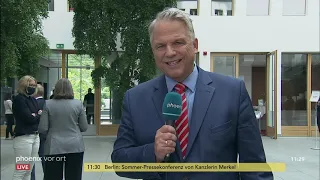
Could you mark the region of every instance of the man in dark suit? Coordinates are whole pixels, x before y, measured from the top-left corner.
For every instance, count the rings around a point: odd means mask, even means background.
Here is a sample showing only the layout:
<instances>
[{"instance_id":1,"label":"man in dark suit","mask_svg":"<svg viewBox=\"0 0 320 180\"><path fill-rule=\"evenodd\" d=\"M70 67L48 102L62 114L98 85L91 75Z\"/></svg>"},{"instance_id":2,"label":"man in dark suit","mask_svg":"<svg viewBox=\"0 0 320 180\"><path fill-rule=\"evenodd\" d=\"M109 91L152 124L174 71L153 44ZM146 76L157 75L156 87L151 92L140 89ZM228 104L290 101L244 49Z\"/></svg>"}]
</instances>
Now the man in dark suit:
<instances>
[{"instance_id":1,"label":"man in dark suit","mask_svg":"<svg viewBox=\"0 0 320 180\"><path fill-rule=\"evenodd\" d=\"M86 112L87 120L88 124L91 124L91 116L92 118L92 124L94 124L94 94L92 93L92 89L90 88L88 88L88 93L85 95L84 100L84 105L86 108Z\"/></svg>"},{"instance_id":2,"label":"man in dark suit","mask_svg":"<svg viewBox=\"0 0 320 180\"><path fill-rule=\"evenodd\" d=\"M44 109L45 103L45 99L43 98L44 94L44 89L42 85L41 84L37 84L37 87L36 92L34 96L35 99L37 100L39 109L42 110ZM39 134L40 140L39 153L38 151L39 157L44 158L43 151L44 146L45 138L42 134ZM31 179L31 180L35 180L35 164L32 170ZM42 161L42 167L44 171L44 169L45 163L43 159Z\"/></svg>"},{"instance_id":3,"label":"man in dark suit","mask_svg":"<svg viewBox=\"0 0 320 180\"><path fill-rule=\"evenodd\" d=\"M238 156L241 163L266 163L266 159L258 125L250 98L242 80L205 71L194 64L195 54L198 48L198 41L195 36L191 20L187 14L177 8L170 8L158 14L156 20L151 23L149 30L151 44L157 67L165 74L128 90L125 94L121 121L111 157L114 163L121 163L138 162L142 163L163 162L165 155L171 153L170 162L191 163L236 163ZM248 173L224 172L200 173L177 172L167 173L145 172L116 172L119 176L137 179L157 179L180 180L185 179L208 180L252 180L272 180L274 175L270 172L254 172ZM182 113L174 127L165 125L165 120L162 115L162 104L166 94L171 91L175 91L181 94L183 100L182 107Z\"/></svg>"}]
</instances>

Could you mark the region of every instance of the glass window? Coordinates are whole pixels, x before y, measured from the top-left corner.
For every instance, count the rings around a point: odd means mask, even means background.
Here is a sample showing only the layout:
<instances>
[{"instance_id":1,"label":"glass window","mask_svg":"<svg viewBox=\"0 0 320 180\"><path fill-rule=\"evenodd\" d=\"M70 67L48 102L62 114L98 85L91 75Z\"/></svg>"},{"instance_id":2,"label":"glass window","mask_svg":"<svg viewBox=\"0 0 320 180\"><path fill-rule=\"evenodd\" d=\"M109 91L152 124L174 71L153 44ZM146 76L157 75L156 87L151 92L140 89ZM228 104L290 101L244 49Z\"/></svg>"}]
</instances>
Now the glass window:
<instances>
[{"instance_id":1,"label":"glass window","mask_svg":"<svg viewBox=\"0 0 320 180\"><path fill-rule=\"evenodd\" d=\"M178 0L177 3L177 8L178 8L183 11L185 11L185 12L190 14L191 15L198 15L198 0Z\"/></svg>"},{"instance_id":2,"label":"glass window","mask_svg":"<svg viewBox=\"0 0 320 180\"><path fill-rule=\"evenodd\" d=\"M190 15L197 15L197 9L190 9Z\"/></svg>"},{"instance_id":3,"label":"glass window","mask_svg":"<svg viewBox=\"0 0 320 180\"><path fill-rule=\"evenodd\" d=\"M62 79L62 53L58 51L51 51L51 53L47 56L49 57L44 57L48 60L44 61L43 66L49 67L48 68L48 78L49 76L48 83L48 97L51 98L52 98L53 91L56 83L61 77Z\"/></svg>"},{"instance_id":4,"label":"glass window","mask_svg":"<svg viewBox=\"0 0 320 180\"><path fill-rule=\"evenodd\" d=\"M95 124L94 119L94 86L92 80L91 74L94 68L94 59L87 55L69 54L67 56L67 77L70 81L72 85L74 93L74 98L82 101L85 107L87 118L88 124ZM91 91L90 93L89 89L90 87Z\"/></svg>"},{"instance_id":5,"label":"glass window","mask_svg":"<svg viewBox=\"0 0 320 180\"><path fill-rule=\"evenodd\" d=\"M283 15L294 15L305 15L306 11L306 1L304 0L283 0Z\"/></svg>"},{"instance_id":6,"label":"glass window","mask_svg":"<svg viewBox=\"0 0 320 180\"><path fill-rule=\"evenodd\" d=\"M234 56L218 56L214 55L213 60L213 71L216 73L230 76L235 77L236 77L236 68L235 63L236 57Z\"/></svg>"},{"instance_id":7,"label":"glass window","mask_svg":"<svg viewBox=\"0 0 320 180\"><path fill-rule=\"evenodd\" d=\"M281 81L282 85L281 92L281 122L282 126L308 126L307 115L307 99L308 101L307 92L307 54L289 54L283 53L281 61Z\"/></svg>"},{"instance_id":8,"label":"glass window","mask_svg":"<svg viewBox=\"0 0 320 180\"><path fill-rule=\"evenodd\" d=\"M215 16L223 16L223 10L219 9L215 9Z\"/></svg>"},{"instance_id":9,"label":"glass window","mask_svg":"<svg viewBox=\"0 0 320 180\"><path fill-rule=\"evenodd\" d=\"M101 118L100 116L101 121L101 125L110 125L112 124L111 117L111 101L112 101L111 97L111 93L110 88L106 85L105 78L102 78L101 81Z\"/></svg>"},{"instance_id":10,"label":"glass window","mask_svg":"<svg viewBox=\"0 0 320 180\"><path fill-rule=\"evenodd\" d=\"M93 93L94 92L93 88L93 84L91 76L91 73L94 68L93 69L94 64L94 60L87 55L68 54L67 59L67 77L71 82L73 87L75 99L84 100L84 96L86 95L89 88L91 88Z\"/></svg>"},{"instance_id":11,"label":"glass window","mask_svg":"<svg viewBox=\"0 0 320 180\"><path fill-rule=\"evenodd\" d=\"M48 0L48 11L54 11L54 0Z\"/></svg>"},{"instance_id":12,"label":"glass window","mask_svg":"<svg viewBox=\"0 0 320 180\"><path fill-rule=\"evenodd\" d=\"M247 0L247 8L246 12L248 16L265 16L269 15L269 0Z\"/></svg>"},{"instance_id":13,"label":"glass window","mask_svg":"<svg viewBox=\"0 0 320 180\"><path fill-rule=\"evenodd\" d=\"M233 4L233 0L212 0L211 5L212 3L212 8L211 13L212 11L212 16L232 16L232 10Z\"/></svg>"},{"instance_id":14,"label":"glass window","mask_svg":"<svg viewBox=\"0 0 320 180\"><path fill-rule=\"evenodd\" d=\"M312 54L312 58L311 73L311 91L313 90L320 91L320 54ZM312 126L315 126L315 114L316 116L315 107L316 103L312 103L311 110L312 113L311 118L312 116L311 122Z\"/></svg>"}]
</instances>

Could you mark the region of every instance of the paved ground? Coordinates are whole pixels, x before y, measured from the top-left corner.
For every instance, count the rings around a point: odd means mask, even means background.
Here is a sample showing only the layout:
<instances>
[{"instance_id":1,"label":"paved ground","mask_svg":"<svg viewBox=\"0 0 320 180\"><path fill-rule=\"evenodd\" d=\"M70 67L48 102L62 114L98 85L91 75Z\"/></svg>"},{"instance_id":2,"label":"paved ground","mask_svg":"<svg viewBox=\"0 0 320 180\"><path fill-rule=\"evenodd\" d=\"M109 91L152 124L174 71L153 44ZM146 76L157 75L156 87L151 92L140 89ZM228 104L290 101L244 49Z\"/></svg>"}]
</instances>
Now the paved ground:
<instances>
[{"instance_id":1,"label":"paved ground","mask_svg":"<svg viewBox=\"0 0 320 180\"><path fill-rule=\"evenodd\" d=\"M265 137L263 137L264 144L268 162L285 162L287 166L287 171L283 173L275 173L275 180L320 180L320 150L312 150L311 148L315 146L315 141L311 138L281 138L277 140L273 140ZM112 151L113 144L115 137L85 137L86 152L85 153L84 162L110 162L110 155ZM14 157L12 146L12 141L1 139L1 180L8 180L12 179L15 158ZM101 173L83 172L83 180L120 180L125 179L119 177L114 173L107 172ZM36 163L36 179L41 180L43 176L40 162Z\"/></svg>"}]
</instances>

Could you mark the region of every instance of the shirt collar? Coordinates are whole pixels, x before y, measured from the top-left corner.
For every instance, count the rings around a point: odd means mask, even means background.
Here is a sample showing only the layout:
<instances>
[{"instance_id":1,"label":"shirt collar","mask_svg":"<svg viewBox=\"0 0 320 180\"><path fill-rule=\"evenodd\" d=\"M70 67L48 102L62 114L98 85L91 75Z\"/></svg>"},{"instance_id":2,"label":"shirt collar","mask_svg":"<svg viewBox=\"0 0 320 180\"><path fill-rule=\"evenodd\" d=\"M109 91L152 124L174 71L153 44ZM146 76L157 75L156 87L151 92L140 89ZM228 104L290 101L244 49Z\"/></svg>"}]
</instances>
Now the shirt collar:
<instances>
[{"instance_id":1,"label":"shirt collar","mask_svg":"<svg viewBox=\"0 0 320 180\"><path fill-rule=\"evenodd\" d=\"M182 83L187 87L188 87L189 90L191 90L191 92L195 92L195 89L198 76L198 70L196 65L195 64L193 71ZM166 81L168 92L171 92L175 86L178 82L177 82L171 78L170 79L167 75L166 77L165 75Z\"/></svg>"}]
</instances>

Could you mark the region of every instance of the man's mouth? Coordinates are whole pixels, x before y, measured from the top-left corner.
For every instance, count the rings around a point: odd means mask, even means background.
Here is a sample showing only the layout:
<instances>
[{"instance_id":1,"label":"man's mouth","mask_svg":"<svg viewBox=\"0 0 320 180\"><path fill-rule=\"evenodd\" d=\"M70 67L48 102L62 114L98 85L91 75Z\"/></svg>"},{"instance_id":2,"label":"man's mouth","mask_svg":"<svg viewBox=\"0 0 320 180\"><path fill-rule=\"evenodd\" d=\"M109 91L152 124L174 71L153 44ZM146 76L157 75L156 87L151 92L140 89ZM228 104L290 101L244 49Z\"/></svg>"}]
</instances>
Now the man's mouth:
<instances>
[{"instance_id":1,"label":"man's mouth","mask_svg":"<svg viewBox=\"0 0 320 180\"><path fill-rule=\"evenodd\" d=\"M180 62L181 62L182 59L181 59L174 61L166 62L166 64L170 66L174 66L178 64Z\"/></svg>"}]
</instances>

